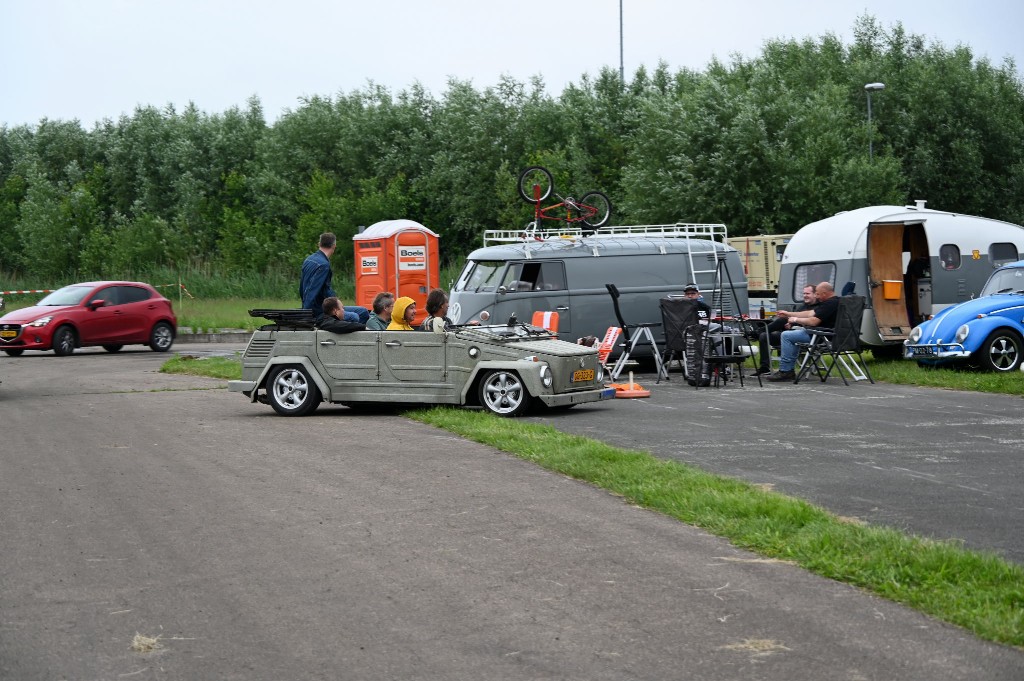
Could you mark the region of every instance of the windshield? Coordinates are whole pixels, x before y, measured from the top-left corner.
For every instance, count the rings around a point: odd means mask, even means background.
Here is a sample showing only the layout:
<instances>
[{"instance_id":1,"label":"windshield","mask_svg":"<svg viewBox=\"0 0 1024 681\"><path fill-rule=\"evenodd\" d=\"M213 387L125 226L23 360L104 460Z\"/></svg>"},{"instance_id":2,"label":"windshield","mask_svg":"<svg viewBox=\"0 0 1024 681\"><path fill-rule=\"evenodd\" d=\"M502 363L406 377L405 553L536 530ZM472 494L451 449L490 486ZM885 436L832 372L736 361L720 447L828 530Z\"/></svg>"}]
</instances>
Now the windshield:
<instances>
[{"instance_id":1,"label":"windshield","mask_svg":"<svg viewBox=\"0 0 1024 681\"><path fill-rule=\"evenodd\" d=\"M460 327L460 332L481 338L486 338L493 341L511 341L528 339L557 338L556 334L541 328L528 325L518 320L508 320L515 322L511 324L501 324L482 326L470 326Z\"/></svg>"},{"instance_id":2,"label":"windshield","mask_svg":"<svg viewBox=\"0 0 1024 681\"><path fill-rule=\"evenodd\" d=\"M999 293L1024 293L1024 268L1017 267L997 271L993 273L984 287L980 295L983 297Z\"/></svg>"},{"instance_id":3,"label":"windshield","mask_svg":"<svg viewBox=\"0 0 1024 681\"><path fill-rule=\"evenodd\" d=\"M498 284L499 275L506 265L505 261L469 261L463 271L454 289L456 291L468 291L472 292L487 291L495 291Z\"/></svg>"},{"instance_id":4,"label":"windshield","mask_svg":"<svg viewBox=\"0 0 1024 681\"><path fill-rule=\"evenodd\" d=\"M86 286L67 286L52 293L43 298L38 304L40 306L57 306L76 305L80 303L92 289L92 287Z\"/></svg>"}]
</instances>

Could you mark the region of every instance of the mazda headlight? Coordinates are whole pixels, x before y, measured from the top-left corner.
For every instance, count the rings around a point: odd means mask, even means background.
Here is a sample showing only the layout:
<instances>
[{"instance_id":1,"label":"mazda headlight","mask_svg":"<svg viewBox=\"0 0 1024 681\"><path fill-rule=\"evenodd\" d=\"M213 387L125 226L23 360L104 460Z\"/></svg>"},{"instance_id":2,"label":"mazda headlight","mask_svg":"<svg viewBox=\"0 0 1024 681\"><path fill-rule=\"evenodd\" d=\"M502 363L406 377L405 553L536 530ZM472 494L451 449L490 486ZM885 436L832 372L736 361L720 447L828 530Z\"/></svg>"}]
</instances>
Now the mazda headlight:
<instances>
[{"instance_id":1,"label":"mazda headlight","mask_svg":"<svg viewBox=\"0 0 1024 681\"><path fill-rule=\"evenodd\" d=\"M955 337L955 341L958 343L963 343L968 336L970 330L968 325L964 324L959 327L956 332Z\"/></svg>"},{"instance_id":2,"label":"mazda headlight","mask_svg":"<svg viewBox=\"0 0 1024 681\"><path fill-rule=\"evenodd\" d=\"M35 320L28 325L32 327L41 327L45 326L51 322L53 318L51 314L50 316L45 316Z\"/></svg>"},{"instance_id":3,"label":"mazda headlight","mask_svg":"<svg viewBox=\"0 0 1024 681\"><path fill-rule=\"evenodd\" d=\"M923 333L921 326L917 326L912 329L909 335L907 341L912 344L916 344L922 339Z\"/></svg>"}]
</instances>

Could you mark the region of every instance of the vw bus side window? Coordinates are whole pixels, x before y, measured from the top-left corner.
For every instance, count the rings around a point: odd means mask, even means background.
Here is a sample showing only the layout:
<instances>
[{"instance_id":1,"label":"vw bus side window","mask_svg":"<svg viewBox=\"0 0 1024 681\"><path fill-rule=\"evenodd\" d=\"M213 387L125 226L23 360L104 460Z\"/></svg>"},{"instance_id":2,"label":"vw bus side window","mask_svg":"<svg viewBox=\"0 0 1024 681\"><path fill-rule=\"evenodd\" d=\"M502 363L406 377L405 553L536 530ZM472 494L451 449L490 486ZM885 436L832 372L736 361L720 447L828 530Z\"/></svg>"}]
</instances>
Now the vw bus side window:
<instances>
[{"instance_id":1,"label":"vw bus side window","mask_svg":"<svg viewBox=\"0 0 1024 681\"><path fill-rule=\"evenodd\" d=\"M813 263L799 265L796 269L794 275L794 288L792 293L794 301L801 301L803 288L808 285L816 286L819 283L826 281L835 286L835 263Z\"/></svg>"},{"instance_id":2,"label":"vw bus side window","mask_svg":"<svg viewBox=\"0 0 1024 681\"><path fill-rule=\"evenodd\" d=\"M468 261L454 288L455 291L496 291L498 278L505 266L505 261Z\"/></svg>"},{"instance_id":3,"label":"vw bus side window","mask_svg":"<svg viewBox=\"0 0 1024 681\"><path fill-rule=\"evenodd\" d=\"M989 248L989 259L994 268L1005 264L1019 260L1018 254L1015 244L1011 243L992 243Z\"/></svg>"},{"instance_id":4,"label":"vw bus side window","mask_svg":"<svg viewBox=\"0 0 1024 681\"><path fill-rule=\"evenodd\" d=\"M502 284L508 292L548 291L563 290L567 289L563 262L547 262L541 261L539 262L517 262L510 265Z\"/></svg>"},{"instance_id":5,"label":"vw bus side window","mask_svg":"<svg viewBox=\"0 0 1024 681\"><path fill-rule=\"evenodd\" d=\"M952 244L945 244L940 247L939 252L940 261L944 270L955 270L960 268L961 264L961 256L959 246Z\"/></svg>"}]
</instances>

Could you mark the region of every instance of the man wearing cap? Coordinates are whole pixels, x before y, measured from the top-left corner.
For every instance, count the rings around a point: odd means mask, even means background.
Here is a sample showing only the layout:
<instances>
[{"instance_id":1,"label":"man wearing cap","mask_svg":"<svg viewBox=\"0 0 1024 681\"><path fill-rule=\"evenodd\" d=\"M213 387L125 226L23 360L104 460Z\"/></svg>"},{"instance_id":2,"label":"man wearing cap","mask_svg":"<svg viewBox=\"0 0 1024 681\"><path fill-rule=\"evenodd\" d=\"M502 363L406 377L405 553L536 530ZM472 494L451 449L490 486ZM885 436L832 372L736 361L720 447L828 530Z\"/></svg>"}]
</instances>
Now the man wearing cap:
<instances>
[{"instance_id":1,"label":"man wearing cap","mask_svg":"<svg viewBox=\"0 0 1024 681\"><path fill-rule=\"evenodd\" d=\"M700 293L699 289L695 283L688 283L684 288L684 294L687 299L695 302L698 320L700 324L709 325L712 314L711 308L700 298Z\"/></svg>"}]
</instances>

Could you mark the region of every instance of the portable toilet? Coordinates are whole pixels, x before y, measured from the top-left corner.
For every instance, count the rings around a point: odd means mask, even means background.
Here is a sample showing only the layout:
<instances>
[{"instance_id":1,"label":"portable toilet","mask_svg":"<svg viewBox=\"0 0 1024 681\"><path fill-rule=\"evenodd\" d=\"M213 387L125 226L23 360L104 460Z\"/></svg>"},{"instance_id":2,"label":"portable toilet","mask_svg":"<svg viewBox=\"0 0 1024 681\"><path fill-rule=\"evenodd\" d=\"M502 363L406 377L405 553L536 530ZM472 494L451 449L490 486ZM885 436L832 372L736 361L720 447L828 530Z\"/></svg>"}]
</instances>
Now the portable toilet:
<instances>
[{"instance_id":1,"label":"portable toilet","mask_svg":"<svg viewBox=\"0 0 1024 681\"><path fill-rule=\"evenodd\" d=\"M382 291L390 291L397 297L408 296L417 302L416 324L420 323L427 317L426 300L429 291L440 286L439 245L439 235L423 225L411 220L400 219L377 222L353 237L356 268L356 304L371 309L375 296Z\"/></svg>"}]
</instances>

